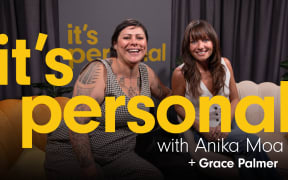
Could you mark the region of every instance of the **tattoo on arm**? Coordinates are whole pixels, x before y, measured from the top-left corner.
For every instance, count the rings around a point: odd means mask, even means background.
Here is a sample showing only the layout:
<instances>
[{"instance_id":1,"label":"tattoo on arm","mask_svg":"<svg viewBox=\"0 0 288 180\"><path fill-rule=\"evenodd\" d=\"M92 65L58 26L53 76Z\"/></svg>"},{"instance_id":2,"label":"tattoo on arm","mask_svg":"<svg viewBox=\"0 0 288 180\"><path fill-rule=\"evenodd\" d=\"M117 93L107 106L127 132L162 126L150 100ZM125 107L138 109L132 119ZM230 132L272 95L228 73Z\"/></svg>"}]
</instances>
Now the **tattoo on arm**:
<instances>
[{"instance_id":1,"label":"tattoo on arm","mask_svg":"<svg viewBox=\"0 0 288 180\"><path fill-rule=\"evenodd\" d=\"M84 73L80 75L79 80L82 84L91 84L95 83L98 78L99 80L101 68L100 65L102 64L99 62L95 62L88 66L88 68Z\"/></svg>"},{"instance_id":2,"label":"tattoo on arm","mask_svg":"<svg viewBox=\"0 0 288 180\"><path fill-rule=\"evenodd\" d=\"M74 151L79 162L81 168L87 168L94 165L95 164L92 153L91 148L90 142L88 134L84 134L76 133L71 130L70 131L70 140ZM100 62L96 62L88 66L88 69L81 74L78 81L79 82L76 89L76 95L90 95L95 87L91 85L96 82L97 79L99 79L101 69L100 66ZM91 108L85 104L80 104L74 109L77 111L87 111ZM84 124L90 121L90 119L86 117L76 117L75 120L80 124Z\"/></svg>"},{"instance_id":3,"label":"tattoo on arm","mask_svg":"<svg viewBox=\"0 0 288 180\"><path fill-rule=\"evenodd\" d=\"M73 149L78 160L81 168L86 168L95 166L95 163L91 149L91 146L88 134L84 134L76 133L70 130L70 139ZM77 85L75 94L78 95L91 95L91 94L95 87L93 84L100 78L101 74L101 63L99 62L95 62L88 66L88 69L83 72L80 76L78 80L78 84ZM89 111L90 109L89 105L84 104L80 104L74 109L77 111ZM89 122L91 118L83 117L76 117L75 120L80 124L84 124Z\"/></svg>"},{"instance_id":4,"label":"tattoo on arm","mask_svg":"<svg viewBox=\"0 0 288 180\"><path fill-rule=\"evenodd\" d=\"M90 95L94 88L94 87L89 88L77 87L76 92L77 97L79 95Z\"/></svg>"},{"instance_id":5,"label":"tattoo on arm","mask_svg":"<svg viewBox=\"0 0 288 180\"><path fill-rule=\"evenodd\" d=\"M78 160L81 168L87 168L95 163L91 151L91 147L89 139L88 134L84 134L76 133L70 130L70 137L72 146ZM90 119L86 117L75 117L76 121L80 124L84 124L90 121ZM80 111L86 111L90 109L86 104L79 104L75 109L75 110Z\"/></svg>"},{"instance_id":6,"label":"tattoo on arm","mask_svg":"<svg viewBox=\"0 0 288 180\"><path fill-rule=\"evenodd\" d=\"M76 90L77 92L76 91L76 96L83 95L90 95L93 90L95 87L88 88L80 87L78 86Z\"/></svg>"},{"instance_id":7,"label":"tattoo on arm","mask_svg":"<svg viewBox=\"0 0 288 180\"><path fill-rule=\"evenodd\" d=\"M85 168L89 167L89 166L93 165L94 161L91 151L88 135L89 134L79 134L71 131L71 142L73 147L74 153L75 151L78 160L80 164L80 167Z\"/></svg>"},{"instance_id":8,"label":"tattoo on arm","mask_svg":"<svg viewBox=\"0 0 288 180\"><path fill-rule=\"evenodd\" d=\"M74 109L77 111L89 111L90 109L88 105L84 104L80 104ZM76 120L81 119L83 119L79 117L77 118L76 119ZM79 121L76 121L81 124L83 124ZM85 119L87 119L87 117L82 117Z\"/></svg>"}]
</instances>

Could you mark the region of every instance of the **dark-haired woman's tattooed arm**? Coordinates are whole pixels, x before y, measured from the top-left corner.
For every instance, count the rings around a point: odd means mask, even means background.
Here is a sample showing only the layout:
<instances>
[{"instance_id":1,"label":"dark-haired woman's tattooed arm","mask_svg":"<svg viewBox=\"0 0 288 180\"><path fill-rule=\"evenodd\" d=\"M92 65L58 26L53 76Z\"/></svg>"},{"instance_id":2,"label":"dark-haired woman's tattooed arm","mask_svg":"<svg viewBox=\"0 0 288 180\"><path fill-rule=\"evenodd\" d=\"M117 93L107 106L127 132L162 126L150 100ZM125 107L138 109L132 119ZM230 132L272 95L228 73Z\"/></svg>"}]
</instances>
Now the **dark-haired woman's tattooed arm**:
<instances>
[{"instance_id":1,"label":"dark-haired woman's tattooed arm","mask_svg":"<svg viewBox=\"0 0 288 180\"><path fill-rule=\"evenodd\" d=\"M164 85L163 84L151 68L147 66L149 78L149 82L152 96L160 100L164 99L164 98L169 96L173 94L172 93L171 89L170 89Z\"/></svg>"},{"instance_id":2,"label":"dark-haired woman's tattooed arm","mask_svg":"<svg viewBox=\"0 0 288 180\"><path fill-rule=\"evenodd\" d=\"M79 76L74 88L73 96L77 96L82 95L89 96L93 98L100 104L103 102L105 89L105 76L106 72L104 67L102 63L97 61L90 64ZM87 177L100 179L103 178L103 174L101 168L94 160L89 139L88 134L82 134L76 133L70 130L69 133L71 143L74 151L85 176ZM81 104L76 107L75 111L90 111L90 106L83 104ZM76 117L75 120L80 124L85 124L89 122L91 118L85 117Z\"/></svg>"}]
</instances>

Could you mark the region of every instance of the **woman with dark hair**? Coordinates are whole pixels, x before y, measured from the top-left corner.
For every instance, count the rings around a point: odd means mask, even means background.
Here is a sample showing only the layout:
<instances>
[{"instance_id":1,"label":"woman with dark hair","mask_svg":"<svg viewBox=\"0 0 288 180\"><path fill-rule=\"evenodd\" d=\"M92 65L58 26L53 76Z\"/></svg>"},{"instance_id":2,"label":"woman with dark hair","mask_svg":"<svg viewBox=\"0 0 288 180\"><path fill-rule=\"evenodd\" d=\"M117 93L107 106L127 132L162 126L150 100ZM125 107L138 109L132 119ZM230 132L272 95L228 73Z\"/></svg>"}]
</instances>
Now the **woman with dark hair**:
<instances>
[{"instance_id":1,"label":"woman with dark hair","mask_svg":"<svg viewBox=\"0 0 288 180\"><path fill-rule=\"evenodd\" d=\"M209 142L216 142L223 139L225 144L226 143L236 142L239 146L236 152L220 152L233 155L237 163L238 159L242 157L249 161L253 159L257 160L268 161L269 159L265 152L253 151L247 151L247 139L254 147L257 143L259 137L242 132L236 125L234 121L234 116L235 108L239 100L238 94L231 64L227 58L221 57L218 37L214 29L208 22L201 20L194 20L187 25L182 43L182 56L184 63L174 70L172 78L172 89L173 95L180 95L185 97L191 101L195 108L195 121L193 127L195 140L198 144L200 140L207 146ZM211 98L216 95L220 95L229 99L231 104L231 113L232 129L230 133L225 132L221 132L221 110L219 105L215 104L210 107L209 117L210 119L210 130L207 134L199 131L199 96L205 96ZM274 169L264 169L266 170L256 169L240 168L240 176L246 179L271 178L279 177ZM182 121L185 117L185 112L182 106L176 105L175 110L177 111L178 117ZM211 150L214 151L219 152L217 148Z\"/></svg>"},{"instance_id":2,"label":"woman with dark hair","mask_svg":"<svg viewBox=\"0 0 288 180\"><path fill-rule=\"evenodd\" d=\"M95 130L88 134L78 134L68 129L66 125L62 122L58 129L48 136L46 159L45 165L48 179L63 178L67 178L80 179L84 177L94 178L115 179L163 179L161 172L153 165L136 154L135 149L137 134L131 131L128 127L127 122L131 121L136 122L140 125L144 125L144 121L133 116L128 112L127 105L128 101L134 96L141 95L151 97L151 95L160 100L171 94L171 91L161 83L159 79L151 68L141 62L147 52L147 46L148 36L146 28L137 20L127 19L117 26L112 37L111 46L111 59L105 60L95 60L86 65L80 74L74 87L73 96L83 95L93 97L101 106L102 116L96 119L100 124ZM116 131L113 133L105 132L105 96L111 96L117 98L120 96L125 96L125 106L121 106L116 109L115 116L115 123ZM85 124L89 122L91 118L85 117L75 117L76 121L80 124ZM83 104L76 107L77 111L88 111L91 109L87 105ZM147 111L150 109L143 104L139 104L138 108Z\"/></svg>"}]
</instances>

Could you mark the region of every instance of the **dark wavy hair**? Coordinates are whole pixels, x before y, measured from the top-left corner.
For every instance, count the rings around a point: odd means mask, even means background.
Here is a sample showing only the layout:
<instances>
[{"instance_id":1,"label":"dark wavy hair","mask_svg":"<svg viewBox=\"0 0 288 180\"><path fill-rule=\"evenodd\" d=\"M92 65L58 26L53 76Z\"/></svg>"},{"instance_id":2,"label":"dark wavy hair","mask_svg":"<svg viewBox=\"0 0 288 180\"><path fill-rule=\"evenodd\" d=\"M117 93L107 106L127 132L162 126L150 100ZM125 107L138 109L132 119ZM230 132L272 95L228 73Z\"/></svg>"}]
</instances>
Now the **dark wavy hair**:
<instances>
[{"instance_id":1,"label":"dark wavy hair","mask_svg":"<svg viewBox=\"0 0 288 180\"><path fill-rule=\"evenodd\" d=\"M111 57L117 57L117 53L113 46L115 46L113 45L118 42L117 41L119 35L122 30L129 26L141 27L143 30L145 34L147 42L148 42L148 35L146 27L141 23L137 20L133 19L127 19L123 21L115 28L115 29L111 39L110 56Z\"/></svg>"},{"instance_id":2,"label":"dark wavy hair","mask_svg":"<svg viewBox=\"0 0 288 180\"><path fill-rule=\"evenodd\" d=\"M199 40L204 40L208 38L212 41L213 45L213 51L211 55L208 60L208 68L211 73L212 77L213 91L213 95L217 95L222 88L224 88L225 78L225 71L224 67L221 63L221 58L220 47L218 37L214 29L208 22L201 20L192 20L188 25L185 30L184 37L182 43L182 47L181 51L184 64L182 71L186 80L189 85L189 89L193 97L197 98L201 96L202 92L200 88L201 75L196 65L196 59L191 55L190 48L190 42L191 38L196 41Z\"/></svg>"}]
</instances>

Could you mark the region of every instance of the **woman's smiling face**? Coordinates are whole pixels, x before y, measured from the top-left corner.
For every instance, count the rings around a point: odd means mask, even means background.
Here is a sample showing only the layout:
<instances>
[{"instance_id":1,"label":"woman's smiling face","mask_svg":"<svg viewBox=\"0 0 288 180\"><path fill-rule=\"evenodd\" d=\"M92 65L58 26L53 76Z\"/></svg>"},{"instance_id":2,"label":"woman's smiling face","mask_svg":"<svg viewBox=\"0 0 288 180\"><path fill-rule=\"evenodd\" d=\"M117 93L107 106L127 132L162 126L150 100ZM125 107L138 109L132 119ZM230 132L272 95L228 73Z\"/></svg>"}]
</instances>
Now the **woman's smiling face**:
<instances>
[{"instance_id":1,"label":"woman's smiling face","mask_svg":"<svg viewBox=\"0 0 288 180\"><path fill-rule=\"evenodd\" d=\"M205 61L212 55L213 51L213 44L211 40L207 37L202 39L194 40L190 36L190 52L193 57L197 60L202 62Z\"/></svg>"},{"instance_id":2,"label":"woman's smiling face","mask_svg":"<svg viewBox=\"0 0 288 180\"><path fill-rule=\"evenodd\" d=\"M115 41L114 48L117 52L118 59L128 64L135 64L139 62L144 59L144 57L147 51L147 40L144 32L142 28L141 27L133 26L128 26L121 31L118 37L118 38L116 43Z\"/></svg>"}]
</instances>

